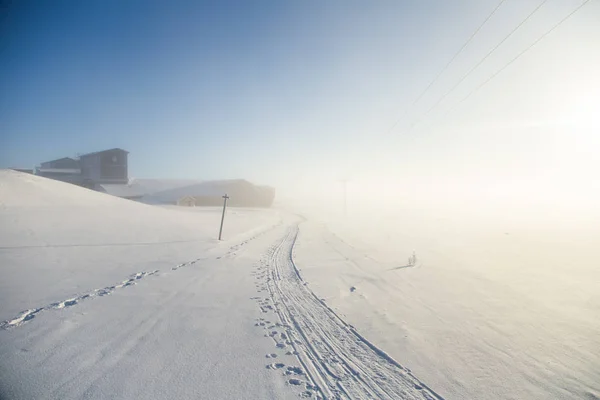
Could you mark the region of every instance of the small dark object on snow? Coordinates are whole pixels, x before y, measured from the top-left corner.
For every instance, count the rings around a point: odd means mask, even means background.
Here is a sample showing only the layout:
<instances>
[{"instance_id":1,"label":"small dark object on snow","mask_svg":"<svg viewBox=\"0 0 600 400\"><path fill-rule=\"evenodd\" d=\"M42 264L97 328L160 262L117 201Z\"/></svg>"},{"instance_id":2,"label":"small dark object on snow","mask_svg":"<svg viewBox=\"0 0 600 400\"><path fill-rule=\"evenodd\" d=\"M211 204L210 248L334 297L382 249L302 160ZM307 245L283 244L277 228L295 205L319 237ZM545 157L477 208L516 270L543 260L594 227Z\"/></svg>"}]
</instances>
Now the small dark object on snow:
<instances>
[{"instance_id":1,"label":"small dark object on snow","mask_svg":"<svg viewBox=\"0 0 600 400\"><path fill-rule=\"evenodd\" d=\"M350 289L351 293L352 292L356 291L356 287L352 286Z\"/></svg>"}]
</instances>

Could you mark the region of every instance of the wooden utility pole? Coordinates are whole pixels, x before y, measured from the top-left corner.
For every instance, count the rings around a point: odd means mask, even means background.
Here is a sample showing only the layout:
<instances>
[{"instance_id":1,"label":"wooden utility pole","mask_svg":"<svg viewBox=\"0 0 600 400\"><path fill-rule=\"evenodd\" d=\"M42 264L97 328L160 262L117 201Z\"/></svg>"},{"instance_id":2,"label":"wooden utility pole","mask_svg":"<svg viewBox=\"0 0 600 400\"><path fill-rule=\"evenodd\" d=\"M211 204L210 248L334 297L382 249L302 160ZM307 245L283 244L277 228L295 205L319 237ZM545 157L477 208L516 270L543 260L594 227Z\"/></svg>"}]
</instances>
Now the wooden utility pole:
<instances>
[{"instance_id":1,"label":"wooden utility pole","mask_svg":"<svg viewBox=\"0 0 600 400\"><path fill-rule=\"evenodd\" d=\"M226 194L223 196L224 200L222 215L221 223L220 225L219 236L218 240L222 240L222 233L224 220L227 203L227 201L229 198L230 197Z\"/></svg>"}]
</instances>

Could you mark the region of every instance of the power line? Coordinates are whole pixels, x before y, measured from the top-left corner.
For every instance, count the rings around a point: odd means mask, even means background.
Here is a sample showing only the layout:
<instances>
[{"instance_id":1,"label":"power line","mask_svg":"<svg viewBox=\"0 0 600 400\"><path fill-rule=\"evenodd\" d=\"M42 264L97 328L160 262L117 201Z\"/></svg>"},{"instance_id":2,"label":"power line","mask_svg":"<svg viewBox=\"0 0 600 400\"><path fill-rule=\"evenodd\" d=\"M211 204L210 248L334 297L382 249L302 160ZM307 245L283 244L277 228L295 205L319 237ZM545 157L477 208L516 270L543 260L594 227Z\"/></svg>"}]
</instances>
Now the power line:
<instances>
[{"instance_id":1,"label":"power line","mask_svg":"<svg viewBox=\"0 0 600 400\"><path fill-rule=\"evenodd\" d=\"M445 115L448 114L478 91L484 86L494 79L498 75L522 56L530 50L561 25L587 4L591 0L584 0L581 4L554 25L531 44L513 58L499 69L487 79L471 91L450 109Z\"/></svg>"},{"instance_id":2,"label":"power line","mask_svg":"<svg viewBox=\"0 0 600 400\"><path fill-rule=\"evenodd\" d=\"M440 98L436 103L427 110L423 116L424 117L431 113L446 97L450 94L469 76L492 54L507 40L530 19L548 0L543 0L532 12L528 14L526 18L519 23L516 27L495 46L473 67L465 74L462 77L454 86L443 95Z\"/></svg>"},{"instance_id":3,"label":"power line","mask_svg":"<svg viewBox=\"0 0 600 400\"><path fill-rule=\"evenodd\" d=\"M472 40L479 32L482 28L495 13L506 0L501 0L497 6L494 9L473 33L457 52L453 56L449 61L444 67L435 77L421 93L415 100L412 105L416 105L423 96L447 69L454 61L458 56L467 46Z\"/></svg>"},{"instance_id":4,"label":"power line","mask_svg":"<svg viewBox=\"0 0 600 400\"><path fill-rule=\"evenodd\" d=\"M479 32L483 27L491 18L506 0L501 0L498 4L459 49L451 58L447 63L438 73L433 79L417 97L412 103L411 107L414 107L420 100L428 91L439 78L449 67L462 52L473 39ZM388 133L392 131L403 118L409 110L406 110L402 117L399 118L392 126L389 130Z\"/></svg>"},{"instance_id":5,"label":"power line","mask_svg":"<svg viewBox=\"0 0 600 400\"><path fill-rule=\"evenodd\" d=\"M551 28L547 31L529 46L512 59L489 78L477 87L461 100L459 104L463 102L493 79L524 54L536 45L548 35L576 13L591 0L586 0L576 8L570 13Z\"/></svg>"}]
</instances>

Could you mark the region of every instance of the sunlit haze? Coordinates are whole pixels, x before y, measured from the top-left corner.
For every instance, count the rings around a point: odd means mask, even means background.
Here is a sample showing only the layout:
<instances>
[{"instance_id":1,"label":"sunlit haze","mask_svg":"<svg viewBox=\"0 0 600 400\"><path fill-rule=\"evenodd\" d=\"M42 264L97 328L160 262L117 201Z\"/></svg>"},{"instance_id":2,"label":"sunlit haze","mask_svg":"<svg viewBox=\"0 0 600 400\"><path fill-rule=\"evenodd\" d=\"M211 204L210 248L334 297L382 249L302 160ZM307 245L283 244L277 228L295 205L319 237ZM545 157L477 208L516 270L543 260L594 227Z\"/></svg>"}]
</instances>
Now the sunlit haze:
<instances>
[{"instance_id":1,"label":"sunlit haze","mask_svg":"<svg viewBox=\"0 0 600 400\"><path fill-rule=\"evenodd\" d=\"M7 1L0 8L0 399L318 399L497 400L600 400L600 0L224 1L93 0Z\"/></svg>"},{"instance_id":2,"label":"sunlit haze","mask_svg":"<svg viewBox=\"0 0 600 400\"><path fill-rule=\"evenodd\" d=\"M416 105L412 103L498 2L494 1L464 2L332 3L221 3L209 6L194 2L170 4L126 2L117 7L100 2L36 4L18 4L8 11L4 26L1 85L2 128L0 162L3 167L30 167L41 161L109 147L122 147L131 152L130 175L135 177L212 179L243 178L277 187L280 196L322 196L322 185L332 191L340 179L348 179L350 197L354 188L371 196L416 196L420 201L444 196L531 202L598 204L598 114L595 107L600 101L599 2L591 2L460 105L461 99L544 33L577 5L575 1L551 0L545 5L428 114L427 110L540 2L532 1L507 1Z\"/></svg>"}]
</instances>

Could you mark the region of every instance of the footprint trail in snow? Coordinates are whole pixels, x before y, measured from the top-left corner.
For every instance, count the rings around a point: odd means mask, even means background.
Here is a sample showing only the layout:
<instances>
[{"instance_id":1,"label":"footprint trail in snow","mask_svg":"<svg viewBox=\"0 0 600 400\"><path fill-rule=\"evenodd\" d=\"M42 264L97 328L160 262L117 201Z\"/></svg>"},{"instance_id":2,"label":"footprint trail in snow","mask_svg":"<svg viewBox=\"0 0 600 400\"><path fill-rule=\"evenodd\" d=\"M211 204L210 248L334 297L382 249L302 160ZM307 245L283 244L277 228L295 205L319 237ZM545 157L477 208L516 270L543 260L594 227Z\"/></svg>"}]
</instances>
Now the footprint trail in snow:
<instances>
[{"instance_id":1,"label":"footprint trail in snow","mask_svg":"<svg viewBox=\"0 0 600 400\"><path fill-rule=\"evenodd\" d=\"M261 294L268 292L269 297L254 297L265 318L259 318L254 326L264 328L266 337L270 337L278 349L296 357L302 367L291 366L287 367L280 363L269 364L266 368L285 371L286 381L289 385L303 388L302 397L333 399L411 399L442 400L442 398L412 374L410 370L404 367L361 335L342 319L310 290L293 262L292 253L298 233L298 225L289 229L281 241L272 247L255 271L257 291ZM276 324L270 320L280 320Z\"/></svg>"}]
</instances>

